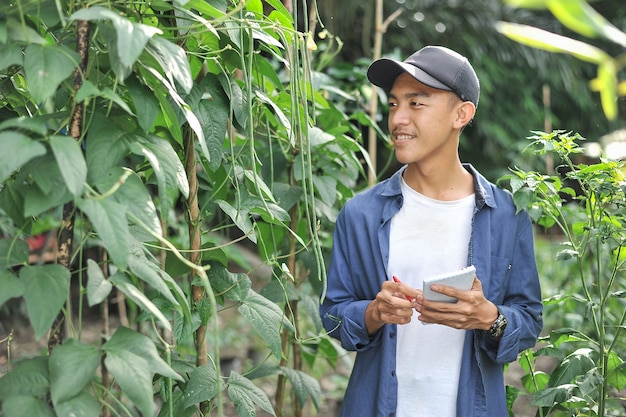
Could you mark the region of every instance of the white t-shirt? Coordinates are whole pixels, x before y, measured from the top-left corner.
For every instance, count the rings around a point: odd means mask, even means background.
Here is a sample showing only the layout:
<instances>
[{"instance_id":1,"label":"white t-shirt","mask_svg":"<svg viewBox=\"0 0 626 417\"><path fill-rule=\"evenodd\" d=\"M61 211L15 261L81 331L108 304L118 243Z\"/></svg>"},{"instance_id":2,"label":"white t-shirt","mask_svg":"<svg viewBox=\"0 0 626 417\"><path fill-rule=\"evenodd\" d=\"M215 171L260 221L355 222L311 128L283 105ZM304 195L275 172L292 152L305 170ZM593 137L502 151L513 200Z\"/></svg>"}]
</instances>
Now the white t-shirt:
<instances>
[{"instance_id":1,"label":"white t-shirt","mask_svg":"<svg viewBox=\"0 0 626 417\"><path fill-rule=\"evenodd\" d=\"M388 268L388 279L395 275L403 282L420 290L424 278L437 274L454 271L467 266L468 247L471 234L471 221L475 204L473 195L454 201L438 201L419 194L402 180L402 190L404 201L402 208L391 220L390 244L390 256ZM456 403L465 331L436 324L424 325L417 319L418 313L414 312L412 320L408 325L399 325L396 356L396 372L398 380L398 392L397 417L456 417Z\"/></svg>"}]
</instances>

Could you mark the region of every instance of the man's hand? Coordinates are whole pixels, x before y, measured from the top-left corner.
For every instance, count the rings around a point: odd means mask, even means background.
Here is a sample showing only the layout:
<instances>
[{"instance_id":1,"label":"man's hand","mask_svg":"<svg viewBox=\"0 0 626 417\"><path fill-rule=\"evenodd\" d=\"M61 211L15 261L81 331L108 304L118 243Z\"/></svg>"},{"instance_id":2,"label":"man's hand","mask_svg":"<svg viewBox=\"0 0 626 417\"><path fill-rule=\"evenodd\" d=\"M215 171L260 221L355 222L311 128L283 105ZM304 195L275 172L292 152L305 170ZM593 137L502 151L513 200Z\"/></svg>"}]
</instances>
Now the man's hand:
<instances>
[{"instance_id":1,"label":"man's hand","mask_svg":"<svg viewBox=\"0 0 626 417\"><path fill-rule=\"evenodd\" d=\"M372 335L385 324L405 324L410 322L416 305L416 301L410 301L410 299L415 300L421 295L421 291L415 289L401 283L397 283L389 281L385 281L376 297L368 306L365 313L366 326L369 334Z\"/></svg>"},{"instance_id":2,"label":"man's hand","mask_svg":"<svg viewBox=\"0 0 626 417\"><path fill-rule=\"evenodd\" d=\"M457 303L450 303L430 301L424 299L421 293L416 297L416 310L420 313L419 320L425 323L436 323L459 329L474 329L489 330L492 324L498 316L497 308L493 303L485 298L480 280L476 276L471 289L467 291L459 290L452 287L438 284L433 285L431 289L436 292L450 296L458 299Z\"/></svg>"}]
</instances>

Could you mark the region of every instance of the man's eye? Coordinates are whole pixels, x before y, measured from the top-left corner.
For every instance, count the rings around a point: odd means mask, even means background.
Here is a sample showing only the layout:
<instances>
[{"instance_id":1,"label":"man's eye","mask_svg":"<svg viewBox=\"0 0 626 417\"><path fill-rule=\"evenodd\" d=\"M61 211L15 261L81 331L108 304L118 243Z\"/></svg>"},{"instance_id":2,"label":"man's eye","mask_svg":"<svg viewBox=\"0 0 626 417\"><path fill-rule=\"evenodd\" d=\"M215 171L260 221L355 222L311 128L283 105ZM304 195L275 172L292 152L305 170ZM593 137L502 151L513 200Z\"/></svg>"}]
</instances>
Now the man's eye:
<instances>
[{"instance_id":1,"label":"man's eye","mask_svg":"<svg viewBox=\"0 0 626 417\"><path fill-rule=\"evenodd\" d=\"M389 105L387 106L392 107L397 107L397 103L393 102L391 102L387 104Z\"/></svg>"}]
</instances>

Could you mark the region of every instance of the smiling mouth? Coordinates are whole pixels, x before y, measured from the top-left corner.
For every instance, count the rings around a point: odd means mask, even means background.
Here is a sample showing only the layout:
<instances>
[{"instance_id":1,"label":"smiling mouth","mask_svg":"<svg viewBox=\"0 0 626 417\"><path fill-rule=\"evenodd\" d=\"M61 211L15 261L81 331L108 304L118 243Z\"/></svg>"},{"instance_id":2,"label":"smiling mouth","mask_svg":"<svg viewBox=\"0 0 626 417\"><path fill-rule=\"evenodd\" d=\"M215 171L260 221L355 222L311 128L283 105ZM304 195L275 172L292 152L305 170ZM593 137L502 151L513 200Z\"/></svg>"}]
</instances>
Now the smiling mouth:
<instances>
[{"instance_id":1,"label":"smiling mouth","mask_svg":"<svg viewBox=\"0 0 626 417\"><path fill-rule=\"evenodd\" d=\"M413 139L415 137L414 135L404 134L398 134L394 135L395 140L401 141Z\"/></svg>"}]
</instances>

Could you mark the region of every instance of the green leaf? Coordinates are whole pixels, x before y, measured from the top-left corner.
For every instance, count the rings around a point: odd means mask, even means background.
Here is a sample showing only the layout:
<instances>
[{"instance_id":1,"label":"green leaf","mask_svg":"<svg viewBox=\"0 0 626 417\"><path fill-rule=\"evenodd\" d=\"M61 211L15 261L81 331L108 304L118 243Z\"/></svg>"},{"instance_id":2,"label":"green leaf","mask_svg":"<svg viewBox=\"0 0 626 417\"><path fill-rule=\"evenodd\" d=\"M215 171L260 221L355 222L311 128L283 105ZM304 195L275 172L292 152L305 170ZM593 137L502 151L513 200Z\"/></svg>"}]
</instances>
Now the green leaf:
<instances>
[{"instance_id":1,"label":"green leaf","mask_svg":"<svg viewBox=\"0 0 626 417\"><path fill-rule=\"evenodd\" d=\"M336 200L336 191L337 181L333 178L329 176L313 176L312 178L316 189L322 201L330 206L334 205Z\"/></svg>"},{"instance_id":2,"label":"green leaf","mask_svg":"<svg viewBox=\"0 0 626 417\"><path fill-rule=\"evenodd\" d=\"M584 0L568 0L566 1L549 1L548 6L550 10L558 20L570 29L586 37L593 38L602 36L626 48L626 34L614 26Z\"/></svg>"},{"instance_id":3,"label":"green leaf","mask_svg":"<svg viewBox=\"0 0 626 417\"><path fill-rule=\"evenodd\" d=\"M612 59L607 53L600 49L587 43L559 35L540 29L526 25L502 22L496 23L496 29L501 33L513 40L522 44L551 52L566 53L584 61L599 64L606 62L610 62Z\"/></svg>"},{"instance_id":4,"label":"green leaf","mask_svg":"<svg viewBox=\"0 0 626 417\"><path fill-rule=\"evenodd\" d=\"M565 384L560 386L547 388L534 393L531 402L533 406L546 407L550 407L555 404L564 403L573 397L573 391L577 389L576 384Z\"/></svg>"},{"instance_id":5,"label":"green leaf","mask_svg":"<svg viewBox=\"0 0 626 417\"><path fill-rule=\"evenodd\" d=\"M15 65L22 65L23 61L22 53L21 49L18 45L12 44L4 44L0 46L0 71L4 71L9 67Z\"/></svg>"},{"instance_id":6,"label":"green leaf","mask_svg":"<svg viewBox=\"0 0 626 417\"><path fill-rule=\"evenodd\" d=\"M129 153L128 143L133 141L127 138L128 133L121 128L125 125L113 123L103 115L96 113L93 118L88 137L86 141L86 159L88 167L88 182L96 184L110 172L111 168L119 164L123 157Z\"/></svg>"},{"instance_id":7,"label":"green leaf","mask_svg":"<svg viewBox=\"0 0 626 417\"><path fill-rule=\"evenodd\" d=\"M162 68L166 75L172 85L176 84L182 87L184 93L189 93L193 86L193 80L188 60L184 49L168 40L161 37L153 37L148 44L146 48L147 52L155 58Z\"/></svg>"},{"instance_id":8,"label":"green leaf","mask_svg":"<svg viewBox=\"0 0 626 417\"><path fill-rule=\"evenodd\" d=\"M14 172L28 161L34 158L45 154L46 150L45 146L39 142L32 140L27 136L21 133L10 131L0 132L0 146L3 150L0 153L0 183L6 181L10 176Z\"/></svg>"},{"instance_id":9,"label":"green leaf","mask_svg":"<svg viewBox=\"0 0 626 417\"><path fill-rule=\"evenodd\" d=\"M600 92L602 107L606 117L610 120L614 120L617 116L618 111L617 106L617 100L618 98L615 86L618 82L617 71L613 62L602 62L598 68L598 77L590 82L592 90Z\"/></svg>"},{"instance_id":10,"label":"green leaf","mask_svg":"<svg viewBox=\"0 0 626 417\"><path fill-rule=\"evenodd\" d=\"M50 144L60 170L69 191L75 196L81 196L87 176L87 166L80 146L76 140L68 136L52 136L50 139Z\"/></svg>"},{"instance_id":11,"label":"green leaf","mask_svg":"<svg viewBox=\"0 0 626 417\"><path fill-rule=\"evenodd\" d=\"M593 351L588 348L580 348L565 358L553 371L550 377L550 386L557 386L570 383L574 381L579 377L585 374L596 367L592 357Z\"/></svg>"},{"instance_id":12,"label":"green leaf","mask_svg":"<svg viewBox=\"0 0 626 417\"><path fill-rule=\"evenodd\" d=\"M101 97L117 104L122 109L130 115L134 115L134 114L125 101L114 91L110 87L105 87L101 90L96 87L90 80L84 80L76 95L75 100L77 102L81 102L92 97Z\"/></svg>"},{"instance_id":13,"label":"green leaf","mask_svg":"<svg viewBox=\"0 0 626 417\"><path fill-rule=\"evenodd\" d=\"M114 351L107 353L105 360L105 365L109 371L114 377L123 392L135 405L143 416L154 416L154 405L152 389L152 376L146 360L139 355L128 351ZM105 349L106 344L102 347Z\"/></svg>"},{"instance_id":14,"label":"green leaf","mask_svg":"<svg viewBox=\"0 0 626 417\"><path fill-rule=\"evenodd\" d=\"M169 301L174 305L178 305L178 303L166 285L165 280L171 281L171 277L157 265L145 258L141 258L131 253L128 257L128 266L131 272L143 281L147 283L153 287Z\"/></svg>"},{"instance_id":15,"label":"green leaf","mask_svg":"<svg viewBox=\"0 0 626 417\"><path fill-rule=\"evenodd\" d=\"M219 167L222 162L223 145L226 137L230 107L229 101L215 76L208 74L198 86L208 91L207 97L200 100L194 108L194 113L196 113L202 126L208 155L205 155L210 169L214 171Z\"/></svg>"},{"instance_id":16,"label":"green leaf","mask_svg":"<svg viewBox=\"0 0 626 417\"><path fill-rule=\"evenodd\" d=\"M123 66L127 67L131 67L140 56L149 40L155 35L162 33L161 29L155 27L133 22L129 19L111 10L99 6L95 6L87 9L83 9L76 12L71 16L71 20L107 20L111 22L116 30L117 46L117 57Z\"/></svg>"},{"instance_id":17,"label":"green leaf","mask_svg":"<svg viewBox=\"0 0 626 417\"><path fill-rule=\"evenodd\" d=\"M19 265L26 265L29 261L29 246L27 242L21 239L0 239L0 268L4 268L9 269L14 266ZM2 285L0 288L4 288Z\"/></svg>"},{"instance_id":18,"label":"green leaf","mask_svg":"<svg viewBox=\"0 0 626 417\"><path fill-rule=\"evenodd\" d=\"M166 197L169 187L177 188L186 199L189 194L189 185L187 179L185 170L178 156L169 142L156 136L150 136L132 144L131 149L133 153L144 156L147 158L156 175L159 188L159 195L161 199L166 201Z\"/></svg>"},{"instance_id":19,"label":"green leaf","mask_svg":"<svg viewBox=\"0 0 626 417\"><path fill-rule=\"evenodd\" d=\"M271 415L276 415L266 393L246 378L232 371L228 380L228 394L234 405L240 417L256 417L256 404L263 410Z\"/></svg>"},{"instance_id":20,"label":"green leaf","mask_svg":"<svg viewBox=\"0 0 626 417\"><path fill-rule=\"evenodd\" d=\"M4 401L2 407L5 417L55 417L56 415L45 400L29 396L17 396L15 397L10 397Z\"/></svg>"},{"instance_id":21,"label":"green leaf","mask_svg":"<svg viewBox=\"0 0 626 417\"><path fill-rule=\"evenodd\" d=\"M183 378L177 373L159 356L157 348L155 344L151 339L144 335L122 326L118 328L111 338L101 347L107 354L122 355L126 353L132 353L137 355L145 360L149 371L155 373L183 382Z\"/></svg>"},{"instance_id":22,"label":"green leaf","mask_svg":"<svg viewBox=\"0 0 626 417\"><path fill-rule=\"evenodd\" d=\"M141 308L155 316L166 330L171 330L171 325L168 319L164 315L148 298L145 294L132 284L132 282L122 273L118 271L114 275L109 278L109 281Z\"/></svg>"},{"instance_id":23,"label":"green leaf","mask_svg":"<svg viewBox=\"0 0 626 417\"><path fill-rule=\"evenodd\" d=\"M13 19L7 19L6 24L7 31L9 39L15 42L20 42L26 44L39 44L43 45L47 43L45 39L35 30L29 25L23 24L19 20Z\"/></svg>"},{"instance_id":24,"label":"green leaf","mask_svg":"<svg viewBox=\"0 0 626 417\"><path fill-rule=\"evenodd\" d=\"M189 380L184 389L183 403L185 408L193 406L212 399L218 394L217 381L218 376L215 367L212 362L195 368L191 374Z\"/></svg>"},{"instance_id":25,"label":"green leaf","mask_svg":"<svg viewBox=\"0 0 626 417\"><path fill-rule=\"evenodd\" d=\"M268 345L271 351L278 360L282 357L281 337L281 332L285 326L289 331L294 331L293 325L285 318L281 309L275 304L257 293L253 290L250 290L247 296L237 310L245 317L255 330Z\"/></svg>"},{"instance_id":26,"label":"green leaf","mask_svg":"<svg viewBox=\"0 0 626 417\"><path fill-rule=\"evenodd\" d=\"M24 67L25 75L30 93L34 102L38 104L55 94L60 84L66 79L71 76L79 61L78 55L70 49L63 46L53 45L41 45L31 44L25 49L24 56Z\"/></svg>"},{"instance_id":27,"label":"green leaf","mask_svg":"<svg viewBox=\"0 0 626 417\"><path fill-rule=\"evenodd\" d=\"M286 129L287 135L291 146L295 146L295 139L292 133L292 128L291 123L287 117L278 105L271 100L271 98L264 93L259 90L255 91L257 97L261 102L269 105L273 110L280 123L280 125Z\"/></svg>"},{"instance_id":28,"label":"green leaf","mask_svg":"<svg viewBox=\"0 0 626 417\"><path fill-rule=\"evenodd\" d=\"M248 101L247 97L235 79L220 74L218 78L223 90L228 95L228 101L238 124L244 128L247 128L248 118L249 118L248 109Z\"/></svg>"},{"instance_id":29,"label":"green leaf","mask_svg":"<svg viewBox=\"0 0 626 417\"><path fill-rule=\"evenodd\" d=\"M247 211L244 211L236 208L226 201L222 200L216 201L219 206L231 219L235 224L243 233L247 235L252 242L256 243L256 237L253 231L254 228Z\"/></svg>"},{"instance_id":30,"label":"green leaf","mask_svg":"<svg viewBox=\"0 0 626 417\"><path fill-rule=\"evenodd\" d=\"M44 396L48 392L49 384L48 357L44 356L38 356L33 358L19 362L16 367L0 378L0 401L5 401L10 398L20 396Z\"/></svg>"},{"instance_id":31,"label":"green leaf","mask_svg":"<svg viewBox=\"0 0 626 417\"><path fill-rule=\"evenodd\" d=\"M622 359L618 355L615 351L610 351L609 354L607 366L607 382L612 386L618 391L620 391L626 387L626 365Z\"/></svg>"},{"instance_id":32,"label":"green leaf","mask_svg":"<svg viewBox=\"0 0 626 417\"><path fill-rule=\"evenodd\" d=\"M55 410L58 416L92 417L99 415L100 405L98 402L89 392L84 391L67 401L62 402L55 405Z\"/></svg>"},{"instance_id":33,"label":"green leaf","mask_svg":"<svg viewBox=\"0 0 626 417\"><path fill-rule=\"evenodd\" d=\"M248 275L241 273L232 273L225 268L222 264L215 262L210 263L211 268L207 272L208 279L216 293L222 295L231 300L238 301L245 300L248 295L252 285L252 283Z\"/></svg>"},{"instance_id":34,"label":"green leaf","mask_svg":"<svg viewBox=\"0 0 626 417\"><path fill-rule=\"evenodd\" d=\"M145 133L151 130L158 115L159 109L158 100L154 97L154 93L149 88L142 84L135 78L128 78L125 84L131 97L139 125Z\"/></svg>"},{"instance_id":35,"label":"green leaf","mask_svg":"<svg viewBox=\"0 0 626 417\"><path fill-rule=\"evenodd\" d=\"M305 405L308 398L311 398L316 408L319 409L319 403L322 394L319 382L311 376L301 371L286 367L281 367L282 372L285 374L291 383L298 402L301 407Z\"/></svg>"},{"instance_id":36,"label":"green leaf","mask_svg":"<svg viewBox=\"0 0 626 417\"><path fill-rule=\"evenodd\" d=\"M126 218L126 208L109 197L100 200L86 199L81 199L77 200L77 205L88 217L111 257L113 261L118 267L122 268L126 267L129 248L128 240L129 236L128 224Z\"/></svg>"},{"instance_id":37,"label":"green leaf","mask_svg":"<svg viewBox=\"0 0 626 417\"><path fill-rule=\"evenodd\" d=\"M113 193L112 198L119 203L125 205L128 213L132 213L135 216L151 231L162 236L162 230L160 221L151 195L137 173L118 167L114 167L94 185L102 194L123 182L119 188ZM151 241L155 239L150 236L149 240Z\"/></svg>"},{"instance_id":38,"label":"green leaf","mask_svg":"<svg viewBox=\"0 0 626 417\"><path fill-rule=\"evenodd\" d=\"M20 270L19 277L25 284L24 297L29 318L35 333L35 339L39 339L47 332L60 311L69 293L70 281L70 273L68 269L61 265L57 264L48 264L50 265L29 266L25 266Z\"/></svg>"},{"instance_id":39,"label":"green leaf","mask_svg":"<svg viewBox=\"0 0 626 417\"><path fill-rule=\"evenodd\" d=\"M0 293L0 307L9 299L22 296L24 292L24 284L15 276L10 272L6 270L0 270L0 287L2 290Z\"/></svg>"},{"instance_id":40,"label":"green leaf","mask_svg":"<svg viewBox=\"0 0 626 417\"><path fill-rule=\"evenodd\" d=\"M93 259L87 259L87 297L89 306L93 306L100 303L106 299L110 293L113 285L108 281L107 281L101 268Z\"/></svg>"},{"instance_id":41,"label":"green leaf","mask_svg":"<svg viewBox=\"0 0 626 417\"><path fill-rule=\"evenodd\" d=\"M88 344L72 339L70 339L59 345L51 352L49 361L50 383L50 387L51 397L55 406L62 402L67 401L80 394L86 386L94 377L100 361L100 354L96 346Z\"/></svg>"}]
</instances>

